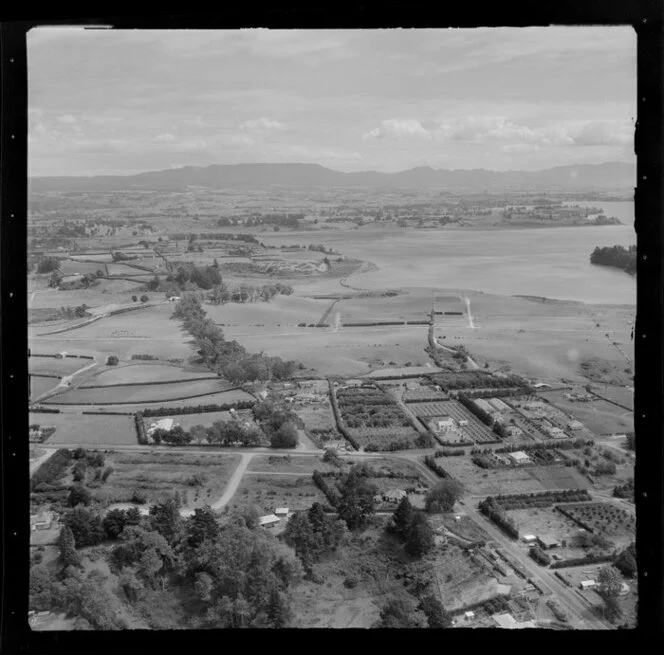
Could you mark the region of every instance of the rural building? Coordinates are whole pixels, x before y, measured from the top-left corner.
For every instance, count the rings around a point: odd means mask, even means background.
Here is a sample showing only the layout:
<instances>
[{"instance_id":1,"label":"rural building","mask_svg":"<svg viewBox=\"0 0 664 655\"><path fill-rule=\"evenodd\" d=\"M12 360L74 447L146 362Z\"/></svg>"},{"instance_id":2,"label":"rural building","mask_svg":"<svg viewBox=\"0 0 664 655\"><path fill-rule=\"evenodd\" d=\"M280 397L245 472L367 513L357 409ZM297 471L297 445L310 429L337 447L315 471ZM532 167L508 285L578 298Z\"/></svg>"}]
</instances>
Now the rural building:
<instances>
[{"instance_id":1,"label":"rural building","mask_svg":"<svg viewBox=\"0 0 664 655\"><path fill-rule=\"evenodd\" d=\"M475 618L475 614L474 611L467 611L464 613L464 617L466 620L470 620Z\"/></svg>"},{"instance_id":2,"label":"rural building","mask_svg":"<svg viewBox=\"0 0 664 655\"><path fill-rule=\"evenodd\" d=\"M596 581L591 579L589 580L584 580L580 582L580 587L582 590L586 590L594 588L596 585Z\"/></svg>"},{"instance_id":3,"label":"rural building","mask_svg":"<svg viewBox=\"0 0 664 655\"><path fill-rule=\"evenodd\" d=\"M534 543L537 539L538 538L534 535L530 534L522 536L522 540L526 543Z\"/></svg>"},{"instance_id":4,"label":"rural building","mask_svg":"<svg viewBox=\"0 0 664 655\"><path fill-rule=\"evenodd\" d=\"M169 303L170 302L175 302L180 301L180 297L178 296L172 296L168 298Z\"/></svg>"},{"instance_id":5,"label":"rural building","mask_svg":"<svg viewBox=\"0 0 664 655\"><path fill-rule=\"evenodd\" d=\"M553 426L549 428L545 428L546 432L553 438L559 439L562 438L566 438L566 433L560 428Z\"/></svg>"},{"instance_id":6,"label":"rural building","mask_svg":"<svg viewBox=\"0 0 664 655\"><path fill-rule=\"evenodd\" d=\"M506 425L505 428L506 434L509 436L520 436L523 434L523 430L517 426L513 425Z\"/></svg>"},{"instance_id":7,"label":"rural building","mask_svg":"<svg viewBox=\"0 0 664 655\"><path fill-rule=\"evenodd\" d=\"M469 426L468 425L468 420L464 419L460 419L457 424L461 427Z\"/></svg>"},{"instance_id":8,"label":"rural building","mask_svg":"<svg viewBox=\"0 0 664 655\"><path fill-rule=\"evenodd\" d=\"M582 423L576 420L572 420L567 423L567 428L574 431L582 429L584 427Z\"/></svg>"},{"instance_id":9,"label":"rural building","mask_svg":"<svg viewBox=\"0 0 664 655\"><path fill-rule=\"evenodd\" d=\"M407 494L404 490L400 489L393 489L384 493L382 497L384 501L397 503L401 501Z\"/></svg>"},{"instance_id":10,"label":"rural building","mask_svg":"<svg viewBox=\"0 0 664 655\"><path fill-rule=\"evenodd\" d=\"M543 549L549 549L560 546L560 544L558 539L550 535L537 535L537 541Z\"/></svg>"},{"instance_id":11,"label":"rural building","mask_svg":"<svg viewBox=\"0 0 664 655\"><path fill-rule=\"evenodd\" d=\"M531 462L530 457L523 451L514 451L516 452L509 453L508 456L514 463L519 464L523 464Z\"/></svg>"},{"instance_id":12,"label":"rural building","mask_svg":"<svg viewBox=\"0 0 664 655\"><path fill-rule=\"evenodd\" d=\"M447 432L451 431L455 429L455 424L454 419L448 416L444 416L436 419L435 423L437 431L442 432Z\"/></svg>"},{"instance_id":13,"label":"rural building","mask_svg":"<svg viewBox=\"0 0 664 655\"><path fill-rule=\"evenodd\" d=\"M274 514L270 514L260 517L258 520L259 525L263 527L270 528L274 526L280 522L280 518Z\"/></svg>"},{"instance_id":14,"label":"rural building","mask_svg":"<svg viewBox=\"0 0 664 655\"><path fill-rule=\"evenodd\" d=\"M629 593L630 589L629 585L627 583L623 582L622 584L621 582L621 589L620 587L619 595L626 595Z\"/></svg>"},{"instance_id":15,"label":"rural building","mask_svg":"<svg viewBox=\"0 0 664 655\"><path fill-rule=\"evenodd\" d=\"M148 429L146 433L150 436L158 429L169 431L173 428L174 424L174 420L170 418L166 418L152 423Z\"/></svg>"},{"instance_id":16,"label":"rural building","mask_svg":"<svg viewBox=\"0 0 664 655\"><path fill-rule=\"evenodd\" d=\"M276 508L274 514L279 517L284 517L288 516L289 512L289 508L282 507L280 508Z\"/></svg>"},{"instance_id":17,"label":"rural building","mask_svg":"<svg viewBox=\"0 0 664 655\"><path fill-rule=\"evenodd\" d=\"M541 383L535 383L533 386L534 388L539 389L547 388L551 389L551 385L545 383L539 382Z\"/></svg>"},{"instance_id":18,"label":"rural building","mask_svg":"<svg viewBox=\"0 0 664 655\"><path fill-rule=\"evenodd\" d=\"M49 529L52 525L54 516L52 511L45 511L35 515L31 515L30 520L31 530L45 530Z\"/></svg>"},{"instance_id":19,"label":"rural building","mask_svg":"<svg viewBox=\"0 0 664 655\"><path fill-rule=\"evenodd\" d=\"M501 412L506 412L510 411L510 407L501 400L497 398L492 398L487 401L495 410Z\"/></svg>"},{"instance_id":20,"label":"rural building","mask_svg":"<svg viewBox=\"0 0 664 655\"><path fill-rule=\"evenodd\" d=\"M492 615L492 619L497 623L500 628L508 629L512 629L535 628L536 626L533 621L517 622L515 618L509 613L505 613L501 614L496 614Z\"/></svg>"}]
</instances>

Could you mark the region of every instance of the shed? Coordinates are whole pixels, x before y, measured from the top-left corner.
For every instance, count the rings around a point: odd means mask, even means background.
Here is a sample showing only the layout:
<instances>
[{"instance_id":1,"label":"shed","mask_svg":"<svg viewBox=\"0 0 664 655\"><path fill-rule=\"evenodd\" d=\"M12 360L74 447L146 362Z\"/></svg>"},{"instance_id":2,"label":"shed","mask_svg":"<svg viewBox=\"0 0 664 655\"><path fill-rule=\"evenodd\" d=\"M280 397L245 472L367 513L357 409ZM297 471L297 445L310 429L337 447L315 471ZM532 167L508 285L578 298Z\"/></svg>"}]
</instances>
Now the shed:
<instances>
[{"instance_id":1,"label":"shed","mask_svg":"<svg viewBox=\"0 0 664 655\"><path fill-rule=\"evenodd\" d=\"M282 508L276 508L274 514L279 517L283 516L287 516L289 513L289 508L285 507L280 507Z\"/></svg>"},{"instance_id":2,"label":"shed","mask_svg":"<svg viewBox=\"0 0 664 655\"><path fill-rule=\"evenodd\" d=\"M531 461L529 456L523 451L517 451L507 454L515 463L520 464L526 463Z\"/></svg>"},{"instance_id":3,"label":"shed","mask_svg":"<svg viewBox=\"0 0 664 655\"><path fill-rule=\"evenodd\" d=\"M567 423L567 425L568 429L573 430L579 430L583 428L584 427L582 423L576 420L572 420Z\"/></svg>"},{"instance_id":4,"label":"shed","mask_svg":"<svg viewBox=\"0 0 664 655\"><path fill-rule=\"evenodd\" d=\"M475 614L474 611L466 611L464 614L464 618L468 620L475 618Z\"/></svg>"},{"instance_id":5,"label":"shed","mask_svg":"<svg viewBox=\"0 0 664 655\"><path fill-rule=\"evenodd\" d=\"M628 584L624 582L622 584L621 582L621 587L619 593L620 596L626 595L630 592L630 588Z\"/></svg>"},{"instance_id":6,"label":"shed","mask_svg":"<svg viewBox=\"0 0 664 655\"><path fill-rule=\"evenodd\" d=\"M536 536L531 534L527 534L522 537L523 542L528 543L533 543L538 540Z\"/></svg>"},{"instance_id":7,"label":"shed","mask_svg":"<svg viewBox=\"0 0 664 655\"><path fill-rule=\"evenodd\" d=\"M258 522L260 526L269 528L275 525L280 522L280 518L274 514L270 514L258 518Z\"/></svg>"},{"instance_id":8,"label":"shed","mask_svg":"<svg viewBox=\"0 0 664 655\"><path fill-rule=\"evenodd\" d=\"M584 580L580 582L580 587L582 590L586 590L594 588L596 585L596 581L594 580L590 579L588 580Z\"/></svg>"},{"instance_id":9,"label":"shed","mask_svg":"<svg viewBox=\"0 0 664 655\"><path fill-rule=\"evenodd\" d=\"M549 549L560 546L559 540L554 537L550 535L537 535L537 541L543 549Z\"/></svg>"}]
</instances>

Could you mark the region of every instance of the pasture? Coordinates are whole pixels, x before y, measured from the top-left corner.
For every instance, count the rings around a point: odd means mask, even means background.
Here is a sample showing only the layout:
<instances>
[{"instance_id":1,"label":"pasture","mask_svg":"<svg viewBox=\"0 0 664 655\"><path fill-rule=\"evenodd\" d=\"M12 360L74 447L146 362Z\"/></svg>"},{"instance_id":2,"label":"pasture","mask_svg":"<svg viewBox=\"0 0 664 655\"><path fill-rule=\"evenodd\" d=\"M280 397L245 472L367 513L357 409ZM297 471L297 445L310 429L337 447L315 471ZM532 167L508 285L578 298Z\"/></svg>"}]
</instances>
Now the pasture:
<instances>
[{"instance_id":1,"label":"pasture","mask_svg":"<svg viewBox=\"0 0 664 655\"><path fill-rule=\"evenodd\" d=\"M202 370L198 372L184 370L180 367L165 363L154 363L140 363L128 364L110 368L100 372L86 384L78 388L85 388L95 385L111 385L133 383L149 383L166 381L170 380L175 381L194 380L203 378L207 379L215 377L209 370Z\"/></svg>"},{"instance_id":2,"label":"pasture","mask_svg":"<svg viewBox=\"0 0 664 655\"><path fill-rule=\"evenodd\" d=\"M29 391L30 400L34 401L38 397L57 386L59 380L54 378L36 377L38 376L30 376Z\"/></svg>"},{"instance_id":3,"label":"pasture","mask_svg":"<svg viewBox=\"0 0 664 655\"><path fill-rule=\"evenodd\" d=\"M277 507L287 507L291 510L306 510L315 502L327 505L327 499L314 483L310 474L295 475L263 474L245 474L239 486L228 506L235 508L239 508L255 506L264 514L273 512Z\"/></svg>"},{"instance_id":4,"label":"pasture","mask_svg":"<svg viewBox=\"0 0 664 655\"><path fill-rule=\"evenodd\" d=\"M97 388L83 388L73 389L48 401L53 404L66 405L104 405L150 403L182 399L203 398L228 390L231 386L228 382L217 379L194 379L183 382L173 382L162 384L150 384L117 386ZM208 402L201 399L201 404Z\"/></svg>"},{"instance_id":5,"label":"pasture","mask_svg":"<svg viewBox=\"0 0 664 655\"><path fill-rule=\"evenodd\" d=\"M93 360L83 358L71 357L60 358L44 357L30 357L28 361L28 372L32 375L46 374L63 376L69 375L82 368L90 364Z\"/></svg>"},{"instance_id":6,"label":"pasture","mask_svg":"<svg viewBox=\"0 0 664 655\"><path fill-rule=\"evenodd\" d=\"M84 415L65 413L55 414L29 413L29 424L39 424L42 428L55 427L55 431L44 444L48 447L63 443L79 444L83 446L94 446L99 444L126 445L136 445L137 439L133 417L112 415L106 416Z\"/></svg>"},{"instance_id":7,"label":"pasture","mask_svg":"<svg viewBox=\"0 0 664 655\"><path fill-rule=\"evenodd\" d=\"M195 454L171 452L155 452L147 453L137 452L135 453L113 453L106 455L106 463L115 469L104 485L92 492L97 500L107 504L130 501L134 490L141 490L147 497L147 504L159 502L177 490L183 498L183 508L192 509L212 504L221 497L232 474L241 459L238 454Z\"/></svg>"}]
</instances>

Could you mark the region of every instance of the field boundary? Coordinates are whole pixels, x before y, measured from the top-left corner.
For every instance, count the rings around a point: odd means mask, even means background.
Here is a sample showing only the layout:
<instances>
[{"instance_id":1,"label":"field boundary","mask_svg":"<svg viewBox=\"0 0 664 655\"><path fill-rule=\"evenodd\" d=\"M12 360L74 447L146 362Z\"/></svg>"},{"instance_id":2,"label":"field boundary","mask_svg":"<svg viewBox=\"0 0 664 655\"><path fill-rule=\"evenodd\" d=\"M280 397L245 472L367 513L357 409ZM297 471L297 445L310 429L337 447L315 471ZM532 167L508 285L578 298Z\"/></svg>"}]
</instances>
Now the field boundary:
<instances>
[{"instance_id":1,"label":"field boundary","mask_svg":"<svg viewBox=\"0 0 664 655\"><path fill-rule=\"evenodd\" d=\"M135 405L152 404L168 402L174 402L219 394L237 390L246 391L240 387L234 387L228 389L220 390L187 396L166 399L150 400L134 402L85 402L59 403L43 401L46 404L50 404L66 406L72 405L95 406ZM58 396L53 396L57 398Z\"/></svg>"},{"instance_id":2,"label":"field boundary","mask_svg":"<svg viewBox=\"0 0 664 655\"><path fill-rule=\"evenodd\" d=\"M79 389L99 389L125 387L142 386L149 386L171 384L178 384L190 382L196 382L204 380L220 380L219 376L204 376L206 377L165 380L161 380L146 382L137 382L115 383L104 385L82 385L76 388ZM233 389L223 389L219 391L222 392Z\"/></svg>"}]
</instances>

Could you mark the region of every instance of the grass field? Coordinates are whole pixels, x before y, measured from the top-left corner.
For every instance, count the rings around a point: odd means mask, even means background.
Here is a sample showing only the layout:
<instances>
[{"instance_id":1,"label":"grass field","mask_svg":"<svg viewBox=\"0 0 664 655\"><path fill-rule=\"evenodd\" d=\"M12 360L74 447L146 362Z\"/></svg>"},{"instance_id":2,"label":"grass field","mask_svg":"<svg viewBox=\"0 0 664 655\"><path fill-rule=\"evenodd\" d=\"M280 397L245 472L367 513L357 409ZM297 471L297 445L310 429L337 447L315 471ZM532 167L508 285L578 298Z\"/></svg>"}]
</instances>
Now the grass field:
<instances>
[{"instance_id":1,"label":"grass field","mask_svg":"<svg viewBox=\"0 0 664 655\"><path fill-rule=\"evenodd\" d=\"M180 367L167 364L145 363L134 363L106 369L97 375L85 385L79 388L94 385L109 385L140 382L148 383L157 381L176 380L180 381L188 379L192 380L213 377L213 373L204 370L200 372L185 371Z\"/></svg>"},{"instance_id":2,"label":"grass field","mask_svg":"<svg viewBox=\"0 0 664 655\"><path fill-rule=\"evenodd\" d=\"M139 489L146 493L148 504L162 501L167 494L177 491L186 494L185 508L194 508L213 503L222 495L227 483L240 460L240 455L228 454L210 456L206 454L195 455L191 454L164 452L160 453L136 453L127 454L114 453L106 456L106 463L115 469L105 484L94 492L95 498L108 503L129 501L134 490ZM188 481L195 475L200 475L201 485L197 487Z\"/></svg>"},{"instance_id":3,"label":"grass field","mask_svg":"<svg viewBox=\"0 0 664 655\"><path fill-rule=\"evenodd\" d=\"M594 400L590 402L574 402L564 399L564 391L539 392L539 394L585 425L589 430L599 435L634 431L633 413L622 408L602 400Z\"/></svg>"},{"instance_id":4,"label":"grass field","mask_svg":"<svg viewBox=\"0 0 664 655\"><path fill-rule=\"evenodd\" d=\"M229 506L238 508L256 505L262 513L271 513L278 507L287 507L292 510L302 510L307 509L315 502L328 504L324 495L313 482L310 475L297 476L287 475L275 475L245 474Z\"/></svg>"},{"instance_id":5,"label":"grass field","mask_svg":"<svg viewBox=\"0 0 664 655\"><path fill-rule=\"evenodd\" d=\"M336 425L330 401L326 400L319 403L305 405L300 407L296 406L296 412L300 418L304 421L306 428L310 430L315 429L336 429Z\"/></svg>"},{"instance_id":6,"label":"grass field","mask_svg":"<svg viewBox=\"0 0 664 655\"><path fill-rule=\"evenodd\" d=\"M208 380L195 380L155 385L123 386L94 389L79 388L69 391L48 400L52 404L78 405L83 404L105 404L158 403L162 401L175 400L179 398L199 396L203 398L228 389L232 385L220 379ZM200 404L206 404L208 400L201 400Z\"/></svg>"},{"instance_id":7,"label":"grass field","mask_svg":"<svg viewBox=\"0 0 664 655\"><path fill-rule=\"evenodd\" d=\"M93 416L85 415L30 413L29 418L30 424L38 423L42 428L53 427L57 429L44 445L49 447L61 443L74 443L93 446L102 443L110 443L118 445L132 445L138 443L133 419L129 416Z\"/></svg>"},{"instance_id":8,"label":"grass field","mask_svg":"<svg viewBox=\"0 0 664 655\"><path fill-rule=\"evenodd\" d=\"M82 368L90 364L93 360L69 357L60 359L48 357L30 357L28 361L28 369L30 374L53 374L62 376L69 375Z\"/></svg>"},{"instance_id":9,"label":"grass field","mask_svg":"<svg viewBox=\"0 0 664 655\"><path fill-rule=\"evenodd\" d=\"M58 384L59 380L52 378L45 378L32 376L30 379L30 389L29 393L31 401L35 399L46 392L54 388Z\"/></svg>"},{"instance_id":10,"label":"grass field","mask_svg":"<svg viewBox=\"0 0 664 655\"><path fill-rule=\"evenodd\" d=\"M575 471L561 467L533 467L502 470L498 469L486 470L479 469L468 457L446 457L442 463L443 467L466 488L467 492L472 495L488 495L538 492L546 489L587 488L588 484L586 480Z\"/></svg>"}]
</instances>

